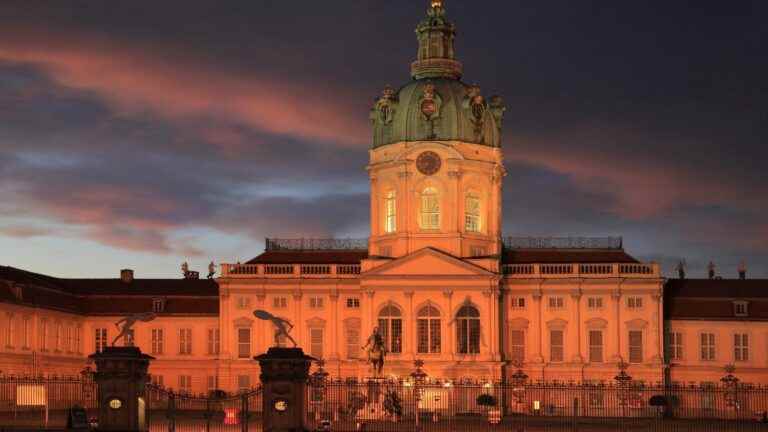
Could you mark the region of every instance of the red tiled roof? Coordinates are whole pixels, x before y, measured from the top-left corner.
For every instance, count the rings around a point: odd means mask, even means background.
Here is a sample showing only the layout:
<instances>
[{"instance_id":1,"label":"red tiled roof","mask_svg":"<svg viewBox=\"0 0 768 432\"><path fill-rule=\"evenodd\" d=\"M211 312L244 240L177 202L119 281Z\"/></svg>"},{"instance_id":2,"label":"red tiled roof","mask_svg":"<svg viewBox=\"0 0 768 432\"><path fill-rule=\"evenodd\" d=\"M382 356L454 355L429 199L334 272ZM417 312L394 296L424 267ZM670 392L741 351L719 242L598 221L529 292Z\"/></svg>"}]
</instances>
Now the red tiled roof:
<instances>
[{"instance_id":1,"label":"red tiled roof","mask_svg":"<svg viewBox=\"0 0 768 432\"><path fill-rule=\"evenodd\" d=\"M665 285L665 319L725 320L744 321L759 320L768 320L768 280L762 279L669 279ZM748 302L748 317L735 317L733 301L743 300Z\"/></svg>"},{"instance_id":2,"label":"red tiled roof","mask_svg":"<svg viewBox=\"0 0 768 432\"><path fill-rule=\"evenodd\" d=\"M510 250L505 250L502 257L502 263L507 264L556 263L638 263L636 259L620 249L613 250L605 249L512 249Z\"/></svg>"},{"instance_id":3,"label":"red tiled roof","mask_svg":"<svg viewBox=\"0 0 768 432\"><path fill-rule=\"evenodd\" d=\"M267 251L247 262L247 264L358 264L363 260L368 258L368 250L314 250L310 251L288 250L280 250L278 251Z\"/></svg>"}]
</instances>

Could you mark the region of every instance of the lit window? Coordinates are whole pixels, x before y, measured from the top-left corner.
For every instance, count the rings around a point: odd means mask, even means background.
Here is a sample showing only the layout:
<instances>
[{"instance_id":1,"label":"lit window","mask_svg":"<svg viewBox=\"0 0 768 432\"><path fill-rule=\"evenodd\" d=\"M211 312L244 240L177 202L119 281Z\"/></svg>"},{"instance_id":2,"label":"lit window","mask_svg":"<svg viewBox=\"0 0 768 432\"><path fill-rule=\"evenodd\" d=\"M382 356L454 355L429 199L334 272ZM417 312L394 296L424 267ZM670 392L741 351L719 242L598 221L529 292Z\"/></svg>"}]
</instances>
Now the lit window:
<instances>
[{"instance_id":1,"label":"lit window","mask_svg":"<svg viewBox=\"0 0 768 432\"><path fill-rule=\"evenodd\" d=\"M524 330L511 330L510 334L511 344L511 359L516 362L523 363L525 356L525 334Z\"/></svg>"},{"instance_id":2,"label":"lit window","mask_svg":"<svg viewBox=\"0 0 768 432\"><path fill-rule=\"evenodd\" d=\"M563 297L549 297L548 302L549 308L552 309L560 309L564 308L564 301Z\"/></svg>"},{"instance_id":3,"label":"lit window","mask_svg":"<svg viewBox=\"0 0 768 432\"><path fill-rule=\"evenodd\" d=\"M426 187L421 194L421 229L440 229L440 212L439 197L436 189L432 187Z\"/></svg>"},{"instance_id":4,"label":"lit window","mask_svg":"<svg viewBox=\"0 0 768 432\"><path fill-rule=\"evenodd\" d=\"M701 360L708 361L715 360L715 335L712 333L702 333L700 338L701 348Z\"/></svg>"},{"instance_id":5,"label":"lit window","mask_svg":"<svg viewBox=\"0 0 768 432\"><path fill-rule=\"evenodd\" d=\"M589 333L589 363L603 363L603 332L599 330L590 330Z\"/></svg>"},{"instance_id":6,"label":"lit window","mask_svg":"<svg viewBox=\"0 0 768 432\"><path fill-rule=\"evenodd\" d=\"M163 329L155 328L151 330L151 346L152 354L159 355L163 354L164 346L164 335Z\"/></svg>"},{"instance_id":7,"label":"lit window","mask_svg":"<svg viewBox=\"0 0 768 432\"><path fill-rule=\"evenodd\" d=\"M237 328L238 346L238 358L245 359L249 359L251 356L251 328Z\"/></svg>"},{"instance_id":8,"label":"lit window","mask_svg":"<svg viewBox=\"0 0 768 432\"><path fill-rule=\"evenodd\" d=\"M186 328L188 329L179 329L179 354L184 355L192 355L192 329Z\"/></svg>"},{"instance_id":9,"label":"lit window","mask_svg":"<svg viewBox=\"0 0 768 432\"><path fill-rule=\"evenodd\" d=\"M456 316L457 330L457 352L461 354L476 354L480 352L480 315L478 310L474 307L470 305L465 305L458 311Z\"/></svg>"},{"instance_id":10,"label":"lit window","mask_svg":"<svg viewBox=\"0 0 768 432\"><path fill-rule=\"evenodd\" d=\"M734 361L748 361L749 357L748 353L749 349L748 335L744 333L735 333L734 336Z\"/></svg>"},{"instance_id":11,"label":"lit window","mask_svg":"<svg viewBox=\"0 0 768 432\"><path fill-rule=\"evenodd\" d=\"M385 233L394 233L396 230L396 196L395 191L390 191L386 193L385 202Z\"/></svg>"},{"instance_id":12,"label":"lit window","mask_svg":"<svg viewBox=\"0 0 768 432\"><path fill-rule=\"evenodd\" d=\"M360 306L360 298L351 297L346 299L346 307L349 308L359 308Z\"/></svg>"},{"instance_id":13,"label":"lit window","mask_svg":"<svg viewBox=\"0 0 768 432\"><path fill-rule=\"evenodd\" d=\"M589 297L587 300L589 310L590 309L602 309L603 307L603 301L602 297Z\"/></svg>"},{"instance_id":14,"label":"lit window","mask_svg":"<svg viewBox=\"0 0 768 432\"><path fill-rule=\"evenodd\" d=\"M160 313L164 311L164 309L165 303L163 299L153 299L153 312L158 313Z\"/></svg>"},{"instance_id":15,"label":"lit window","mask_svg":"<svg viewBox=\"0 0 768 432\"><path fill-rule=\"evenodd\" d=\"M471 193L466 195L465 204L465 230L468 232L480 232L481 228L480 207L480 199L475 194Z\"/></svg>"},{"instance_id":16,"label":"lit window","mask_svg":"<svg viewBox=\"0 0 768 432\"><path fill-rule=\"evenodd\" d=\"M390 353L402 353L402 321L400 309L393 305L388 305L381 310L378 317L379 331L384 340L386 351Z\"/></svg>"},{"instance_id":17,"label":"lit window","mask_svg":"<svg viewBox=\"0 0 768 432\"><path fill-rule=\"evenodd\" d=\"M683 346L682 333L678 332L671 332L667 334L668 341L667 339L668 354L669 360L683 360Z\"/></svg>"},{"instance_id":18,"label":"lit window","mask_svg":"<svg viewBox=\"0 0 768 432\"><path fill-rule=\"evenodd\" d=\"M323 298L321 297L310 297L309 300L309 307L315 309L319 309L323 308Z\"/></svg>"},{"instance_id":19,"label":"lit window","mask_svg":"<svg viewBox=\"0 0 768 432\"><path fill-rule=\"evenodd\" d=\"M287 298L285 297L274 297L273 300L273 307L276 308L286 308L287 306Z\"/></svg>"},{"instance_id":20,"label":"lit window","mask_svg":"<svg viewBox=\"0 0 768 432\"><path fill-rule=\"evenodd\" d=\"M525 298L523 297L512 297L511 300L511 307L514 309L524 309L525 307Z\"/></svg>"},{"instance_id":21,"label":"lit window","mask_svg":"<svg viewBox=\"0 0 768 432\"><path fill-rule=\"evenodd\" d=\"M319 359L323 359L323 329L321 328L313 327L309 329L310 343L310 355L315 358Z\"/></svg>"},{"instance_id":22,"label":"lit window","mask_svg":"<svg viewBox=\"0 0 768 432\"><path fill-rule=\"evenodd\" d=\"M643 363L643 348L642 344L643 340L642 335L642 331L631 330L633 331L629 331L628 339L629 343L629 363Z\"/></svg>"},{"instance_id":23,"label":"lit window","mask_svg":"<svg viewBox=\"0 0 768 432\"><path fill-rule=\"evenodd\" d=\"M643 306L643 301L642 297L628 297L627 300L627 308L632 309L641 309Z\"/></svg>"},{"instance_id":24,"label":"lit window","mask_svg":"<svg viewBox=\"0 0 768 432\"><path fill-rule=\"evenodd\" d=\"M564 334L563 330L550 330L550 362L562 362L564 358Z\"/></svg>"},{"instance_id":25,"label":"lit window","mask_svg":"<svg viewBox=\"0 0 768 432\"><path fill-rule=\"evenodd\" d=\"M418 353L441 353L441 326L440 313L436 307L429 305L424 307L418 312L417 325L417 349Z\"/></svg>"},{"instance_id":26,"label":"lit window","mask_svg":"<svg viewBox=\"0 0 768 432\"><path fill-rule=\"evenodd\" d=\"M207 337L208 355L218 355L220 352L220 329L216 328L209 328L207 332Z\"/></svg>"}]
</instances>

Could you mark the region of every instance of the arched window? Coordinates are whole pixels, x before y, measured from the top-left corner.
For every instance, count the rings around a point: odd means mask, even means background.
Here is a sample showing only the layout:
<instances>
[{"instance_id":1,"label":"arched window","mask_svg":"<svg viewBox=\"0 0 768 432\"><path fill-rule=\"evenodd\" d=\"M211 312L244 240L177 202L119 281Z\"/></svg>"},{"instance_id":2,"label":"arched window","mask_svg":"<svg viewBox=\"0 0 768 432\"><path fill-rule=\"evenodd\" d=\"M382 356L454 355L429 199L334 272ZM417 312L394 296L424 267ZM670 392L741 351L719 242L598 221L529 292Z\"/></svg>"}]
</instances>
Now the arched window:
<instances>
[{"instance_id":1,"label":"arched window","mask_svg":"<svg viewBox=\"0 0 768 432\"><path fill-rule=\"evenodd\" d=\"M474 193L468 193L465 198L465 231L470 232L481 232L480 200L479 197Z\"/></svg>"},{"instance_id":2,"label":"arched window","mask_svg":"<svg viewBox=\"0 0 768 432\"><path fill-rule=\"evenodd\" d=\"M384 307L379 314L378 321L379 331L384 340L386 351L390 353L402 353L402 318L400 310L395 306L391 304Z\"/></svg>"},{"instance_id":3,"label":"arched window","mask_svg":"<svg viewBox=\"0 0 768 432\"><path fill-rule=\"evenodd\" d=\"M440 313L437 308L431 305L427 305L420 309L417 315L417 340L418 344L417 349L418 353L441 353L441 328Z\"/></svg>"},{"instance_id":4,"label":"arched window","mask_svg":"<svg viewBox=\"0 0 768 432\"><path fill-rule=\"evenodd\" d=\"M480 315L477 309L473 306L469 305L465 305L459 309L456 315L457 329L457 352L464 354L474 354L479 353L480 339Z\"/></svg>"},{"instance_id":5,"label":"arched window","mask_svg":"<svg viewBox=\"0 0 768 432\"><path fill-rule=\"evenodd\" d=\"M388 191L385 197L385 222L384 227L386 233L394 233L396 230L396 195L395 191Z\"/></svg>"},{"instance_id":6,"label":"arched window","mask_svg":"<svg viewBox=\"0 0 768 432\"><path fill-rule=\"evenodd\" d=\"M426 187L421 194L421 216L420 220L422 229L440 229L440 210L439 197L437 191L434 187Z\"/></svg>"}]
</instances>

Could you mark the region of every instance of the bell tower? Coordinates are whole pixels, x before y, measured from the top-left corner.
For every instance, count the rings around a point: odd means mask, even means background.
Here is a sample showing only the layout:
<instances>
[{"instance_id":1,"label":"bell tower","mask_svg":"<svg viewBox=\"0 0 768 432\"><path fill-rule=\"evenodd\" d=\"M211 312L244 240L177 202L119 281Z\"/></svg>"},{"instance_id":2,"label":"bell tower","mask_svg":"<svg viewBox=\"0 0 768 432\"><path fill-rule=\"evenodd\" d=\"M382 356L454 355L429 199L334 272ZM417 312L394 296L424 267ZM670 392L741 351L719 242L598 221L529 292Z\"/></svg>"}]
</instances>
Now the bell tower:
<instances>
[{"instance_id":1,"label":"bell tower","mask_svg":"<svg viewBox=\"0 0 768 432\"><path fill-rule=\"evenodd\" d=\"M401 257L426 247L432 247L462 258L497 256L501 251L501 237L502 179L505 174L501 149L501 129L505 107L502 98L495 95L486 100L479 85L469 85L462 82L463 66L455 57L454 42L456 30L454 24L448 20L443 0L430 0L425 18L415 27L419 46L417 58L410 66L412 81L397 90L387 86L371 109L370 116L373 127L373 144L368 167L371 189L371 233L369 249L370 256Z\"/></svg>"}]
</instances>

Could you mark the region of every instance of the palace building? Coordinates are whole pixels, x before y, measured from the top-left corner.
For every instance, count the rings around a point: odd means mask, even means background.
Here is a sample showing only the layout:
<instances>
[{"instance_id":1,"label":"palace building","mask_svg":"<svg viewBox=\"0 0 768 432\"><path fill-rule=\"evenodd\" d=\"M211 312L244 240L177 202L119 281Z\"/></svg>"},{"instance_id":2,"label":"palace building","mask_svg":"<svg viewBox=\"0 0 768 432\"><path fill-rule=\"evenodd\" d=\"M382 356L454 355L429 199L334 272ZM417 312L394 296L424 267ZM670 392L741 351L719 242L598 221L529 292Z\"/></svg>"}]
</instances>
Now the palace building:
<instances>
[{"instance_id":1,"label":"palace building","mask_svg":"<svg viewBox=\"0 0 768 432\"><path fill-rule=\"evenodd\" d=\"M334 377L364 379L372 375L363 348L374 327L379 327L387 348L384 375L401 377L410 375L415 360L423 360L427 374L444 379L506 380L520 368L534 380L595 382L612 380L622 362L636 381L717 382L726 364L734 364L742 381L768 384L768 286L761 280L665 280L657 263L642 263L626 252L620 238L578 238L544 239L509 236L502 232L502 181L505 175L501 137L505 106L501 96L486 97L481 87L462 82L463 69L454 52L455 26L448 19L442 1L431 0L426 17L417 25L418 53L410 68L412 79L399 89L385 88L369 113L374 135L367 172L370 180L370 238L363 240L267 239L265 252L243 264L222 264L218 279L141 279L126 269L115 279L60 279L9 267L0 267L0 371L5 374L77 374L87 365L87 356L111 343L118 331L114 323L127 314L154 311L159 318L135 325L133 343L156 358L150 369L154 381L179 390L197 393L217 389L235 391L256 385L260 371L253 357L274 344L272 324L255 319L253 311L260 308L293 323L292 336L309 355L325 360L325 369Z\"/></svg>"}]
</instances>

